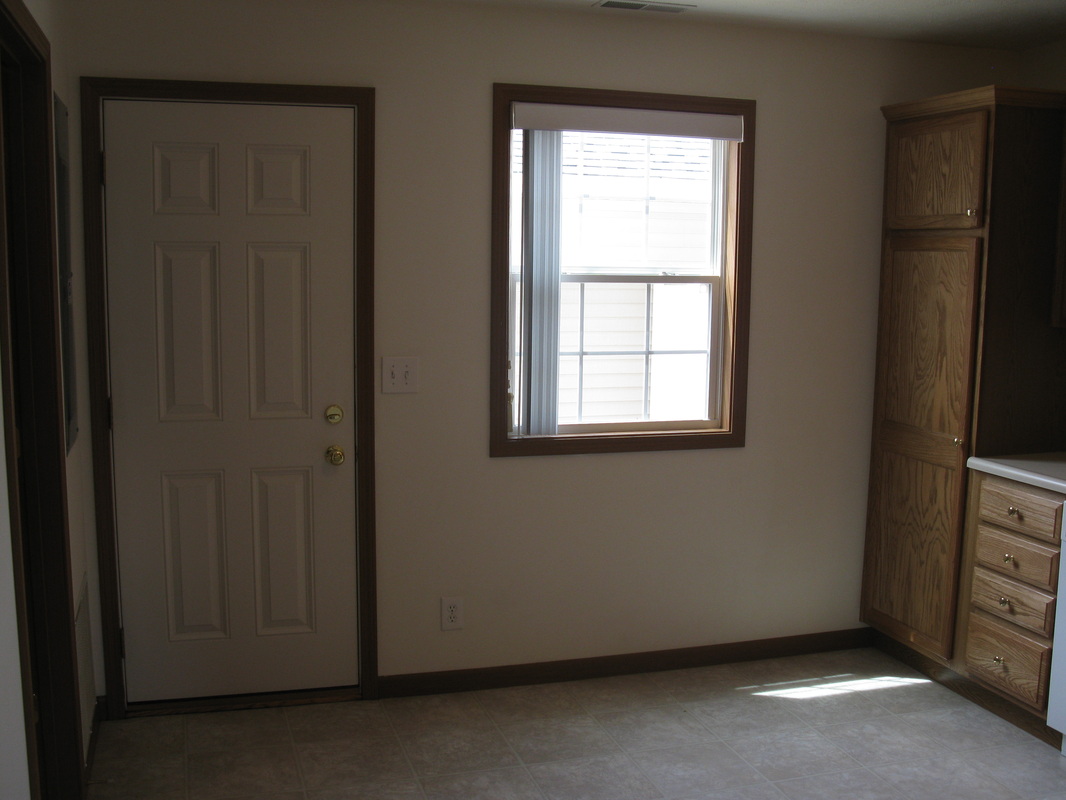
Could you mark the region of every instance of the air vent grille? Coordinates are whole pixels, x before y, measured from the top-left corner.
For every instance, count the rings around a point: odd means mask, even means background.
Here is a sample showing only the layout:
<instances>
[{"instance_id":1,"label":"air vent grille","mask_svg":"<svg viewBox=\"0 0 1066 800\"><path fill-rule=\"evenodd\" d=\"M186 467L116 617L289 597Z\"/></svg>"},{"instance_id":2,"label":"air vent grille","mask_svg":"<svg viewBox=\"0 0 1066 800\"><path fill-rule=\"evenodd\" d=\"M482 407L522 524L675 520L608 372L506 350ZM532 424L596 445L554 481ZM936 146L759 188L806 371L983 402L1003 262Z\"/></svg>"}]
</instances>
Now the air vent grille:
<instances>
[{"instance_id":1,"label":"air vent grille","mask_svg":"<svg viewBox=\"0 0 1066 800\"><path fill-rule=\"evenodd\" d=\"M594 5L604 8L638 11L654 11L670 13L681 13L691 8L696 8L695 4L656 2L639 2L635 0L602 0Z\"/></svg>"}]
</instances>

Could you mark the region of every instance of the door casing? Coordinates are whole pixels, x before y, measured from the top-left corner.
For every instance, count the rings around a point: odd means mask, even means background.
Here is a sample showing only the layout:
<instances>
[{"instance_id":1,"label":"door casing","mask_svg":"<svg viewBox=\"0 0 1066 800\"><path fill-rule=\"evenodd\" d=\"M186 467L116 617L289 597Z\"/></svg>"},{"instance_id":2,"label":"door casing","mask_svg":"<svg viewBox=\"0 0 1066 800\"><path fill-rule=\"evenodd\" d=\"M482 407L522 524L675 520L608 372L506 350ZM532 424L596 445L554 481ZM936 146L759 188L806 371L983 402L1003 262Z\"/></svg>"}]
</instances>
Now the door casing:
<instances>
[{"instance_id":1,"label":"door casing","mask_svg":"<svg viewBox=\"0 0 1066 800\"><path fill-rule=\"evenodd\" d=\"M82 143L85 226L85 251L90 399L104 657L107 689L107 716L116 719L140 712L158 710L158 704L128 704L125 688L115 525L106 301L107 297L103 189L106 177L102 154L102 102L112 98L233 103L261 103L356 108L355 255L355 416L358 468L356 483L360 685L342 696L377 697L377 656L374 509L373 233L374 163L374 89L328 86L167 81L86 77L81 83ZM231 707L301 698L301 692L282 695L222 698L209 702L208 707ZM206 707L201 700L167 705Z\"/></svg>"}]
</instances>

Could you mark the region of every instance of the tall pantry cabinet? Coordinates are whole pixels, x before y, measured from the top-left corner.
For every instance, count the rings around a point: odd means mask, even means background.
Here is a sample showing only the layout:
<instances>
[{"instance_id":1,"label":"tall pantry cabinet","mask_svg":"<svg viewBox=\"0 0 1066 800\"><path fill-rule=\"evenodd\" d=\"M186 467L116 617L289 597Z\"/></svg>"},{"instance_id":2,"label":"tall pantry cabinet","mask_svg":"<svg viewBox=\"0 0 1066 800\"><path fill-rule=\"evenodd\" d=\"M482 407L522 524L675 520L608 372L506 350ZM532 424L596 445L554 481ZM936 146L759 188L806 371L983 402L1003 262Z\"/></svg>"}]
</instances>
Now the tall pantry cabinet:
<instances>
[{"instance_id":1,"label":"tall pantry cabinet","mask_svg":"<svg viewBox=\"0 0 1066 800\"><path fill-rule=\"evenodd\" d=\"M876 629L941 663L951 664L964 521L968 457L1066 450L1066 330L1052 326L1060 204L1062 200L1065 94L988 87L882 109L888 122L883 243L872 454L861 618Z\"/></svg>"}]
</instances>

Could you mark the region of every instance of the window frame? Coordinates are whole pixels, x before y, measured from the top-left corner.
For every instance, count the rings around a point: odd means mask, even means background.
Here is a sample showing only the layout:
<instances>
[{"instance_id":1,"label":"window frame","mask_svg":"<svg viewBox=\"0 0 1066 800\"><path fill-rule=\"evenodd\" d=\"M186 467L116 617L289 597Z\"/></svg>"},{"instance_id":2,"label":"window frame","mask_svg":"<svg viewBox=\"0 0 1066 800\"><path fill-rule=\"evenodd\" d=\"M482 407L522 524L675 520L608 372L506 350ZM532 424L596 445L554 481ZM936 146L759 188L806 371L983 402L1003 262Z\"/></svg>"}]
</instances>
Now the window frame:
<instances>
[{"instance_id":1,"label":"window frame","mask_svg":"<svg viewBox=\"0 0 1066 800\"><path fill-rule=\"evenodd\" d=\"M493 88L490 364L490 457L501 457L742 447L745 441L751 248L754 173L755 101L699 96L497 83ZM733 159L735 201L727 211L727 270L723 277L725 316L723 326L728 332L727 346L722 353L721 374L723 383L721 428L671 430L669 421L652 430L642 430L644 423L634 423L634 429L624 431L563 433L519 437L511 435L510 358L510 293L513 289L510 272L510 215L511 109L518 102L735 115L744 118L744 141L735 143Z\"/></svg>"}]
</instances>

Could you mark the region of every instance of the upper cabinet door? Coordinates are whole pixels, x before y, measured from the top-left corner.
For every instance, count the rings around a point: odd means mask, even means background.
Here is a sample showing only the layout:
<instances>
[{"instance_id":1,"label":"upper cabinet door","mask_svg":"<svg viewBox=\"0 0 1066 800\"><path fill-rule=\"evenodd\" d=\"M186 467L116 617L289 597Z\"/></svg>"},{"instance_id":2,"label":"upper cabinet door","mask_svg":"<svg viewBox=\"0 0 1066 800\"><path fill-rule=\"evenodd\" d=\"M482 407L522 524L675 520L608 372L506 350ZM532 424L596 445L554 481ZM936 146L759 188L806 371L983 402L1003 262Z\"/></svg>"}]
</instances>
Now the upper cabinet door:
<instances>
[{"instance_id":1,"label":"upper cabinet door","mask_svg":"<svg viewBox=\"0 0 1066 800\"><path fill-rule=\"evenodd\" d=\"M983 227L988 126L988 111L974 111L889 125L886 180L886 224L889 229L972 229Z\"/></svg>"}]
</instances>

